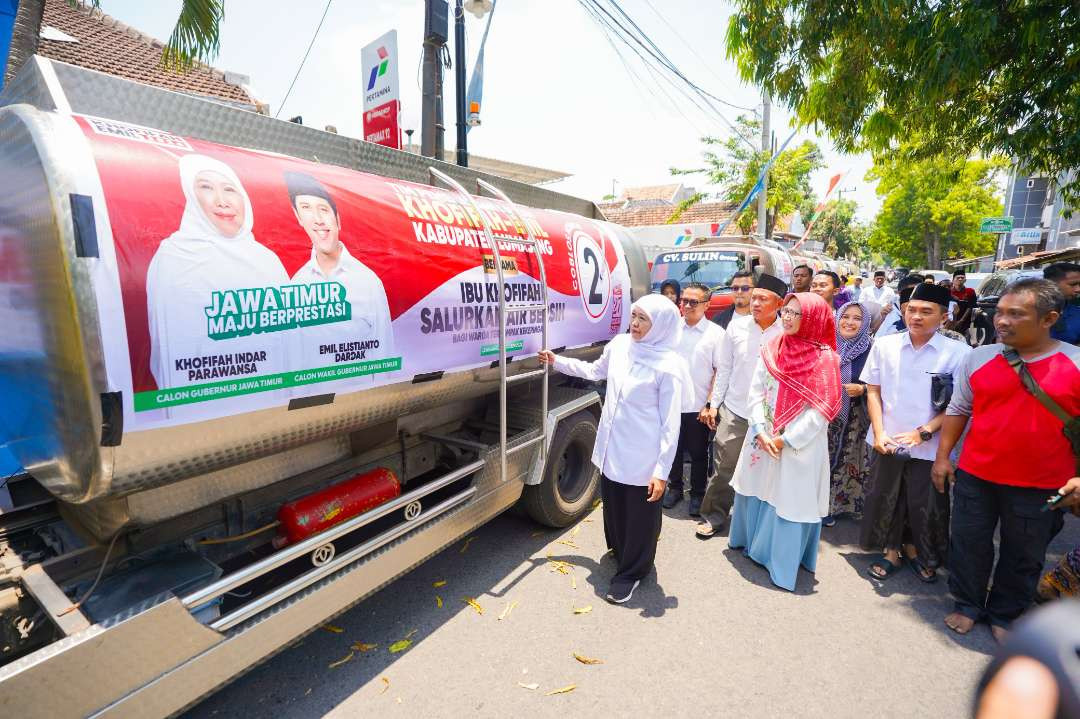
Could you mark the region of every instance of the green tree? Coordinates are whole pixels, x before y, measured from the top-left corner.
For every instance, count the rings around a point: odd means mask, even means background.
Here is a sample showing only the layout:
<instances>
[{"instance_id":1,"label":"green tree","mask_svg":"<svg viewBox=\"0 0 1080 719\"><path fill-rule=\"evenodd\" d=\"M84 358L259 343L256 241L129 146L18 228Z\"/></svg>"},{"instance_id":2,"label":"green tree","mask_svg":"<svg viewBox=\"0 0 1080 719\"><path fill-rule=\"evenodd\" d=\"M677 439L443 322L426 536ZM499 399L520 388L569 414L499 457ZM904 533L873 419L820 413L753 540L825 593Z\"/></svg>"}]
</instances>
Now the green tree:
<instances>
[{"instance_id":1,"label":"green tree","mask_svg":"<svg viewBox=\"0 0 1080 719\"><path fill-rule=\"evenodd\" d=\"M703 166L689 169L671 168L672 175L686 175L705 174L707 184L718 186L720 199L739 204L753 188L761 171L771 154L751 149L740 137L733 135L726 139L704 136ZM800 146L782 151L768 171L766 236L771 236L777 219L813 202L813 192L810 185L810 174L823 165L819 147L813 141L804 141ZM734 221L743 233L749 233L753 227L757 216L756 203L751 203ZM736 122L744 138L760 135L760 121L746 116L739 116ZM698 193L679 205L667 221L676 223L685 210L706 197L705 193Z\"/></svg>"},{"instance_id":2,"label":"green tree","mask_svg":"<svg viewBox=\"0 0 1080 719\"><path fill-rule=\"evenodd\" d=\"M224 0L179 0L180 9L176 24L163 50L162 64L177 70L190 69L196 61L208 63L214 59L220 50L220 26L224 16ZM94 8L100 7L101 0L92 0ZM68 0L71 5L77 5L76 0Z\"/></svg>"},{"instance_id":3,"label":"green tree","mask_svg":"<svg viewBox=\"0 0 1080 719\"><path fill-rule=\"evenodd\" d=\"M939 268L942 259L955 255L976 256L993 252L995 235L979 233L980 218L999 214L1003 208L995 193L995 179L1004 164L1002 160L927 158L913 162L907 159L909 148L902 147L895 151L876 154L866 180L878 180L877 192L884 200L869 239L870 247L901 263L916 267Z\"/></svg>"},{"instance_id":4,"label":"green tree","mask_svg":"<svg viewBox=\"0 0 1080 719\"><path fill-rule=\"evenodd\" d=\"M828 202L811 229L808 240L822 242L826 254L833 257L854 258L861 258L865 252L868 232L867 228L855 219L857 204L851 200L836 200Z\"/></svg>"},{"instance_id":5,"label":"green tree","mask_svg":"<svg viewBox=\"0 0 1080 719\"><path fill-rule=\"evenodd\" d=\"M763 87L795 111L801 122L823 128L843 151L880 150L917 136L920 142L906 145L913 157L992 155L1003 153L1029 169L1053 176L1080 164L1080 11L1075 0L1030 0L1022 3L993 0L892 0L883 3L878 0L738 0L727 31L727 54L736 60L743 78ZM1067 200L1080 200L1079 175L1062 189Z\"/></svg>"}]
</instances>

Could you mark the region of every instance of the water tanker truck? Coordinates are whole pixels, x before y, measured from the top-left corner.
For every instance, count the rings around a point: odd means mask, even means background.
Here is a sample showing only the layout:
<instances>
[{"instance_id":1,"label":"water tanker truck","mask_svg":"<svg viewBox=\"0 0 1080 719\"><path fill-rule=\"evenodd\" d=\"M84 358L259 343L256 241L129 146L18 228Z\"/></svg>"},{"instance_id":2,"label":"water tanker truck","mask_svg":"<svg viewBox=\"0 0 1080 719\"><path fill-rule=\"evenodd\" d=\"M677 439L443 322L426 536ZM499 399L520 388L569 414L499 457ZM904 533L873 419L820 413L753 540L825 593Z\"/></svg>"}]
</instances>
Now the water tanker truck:
<instances>
[{"instance_id":1,"label":"water tanker truck","mask_svg":"<svg viewBox=\"0 0 1080 719\"><path fill-rule=\"evenodd\" d=\"M592 203L207 101L34 57L0 98L0 438L26 471L4 484L0 517L0 717L155 716L178 713L492 518L515 505L547 526L567 526L591 507L599 477L589 462L601 401L594 387L546 373L534 359L541 346L589 360L628 326L630 302L649 287L644 254L619 227L603 222Z\"/></svg>"}]
</instances>

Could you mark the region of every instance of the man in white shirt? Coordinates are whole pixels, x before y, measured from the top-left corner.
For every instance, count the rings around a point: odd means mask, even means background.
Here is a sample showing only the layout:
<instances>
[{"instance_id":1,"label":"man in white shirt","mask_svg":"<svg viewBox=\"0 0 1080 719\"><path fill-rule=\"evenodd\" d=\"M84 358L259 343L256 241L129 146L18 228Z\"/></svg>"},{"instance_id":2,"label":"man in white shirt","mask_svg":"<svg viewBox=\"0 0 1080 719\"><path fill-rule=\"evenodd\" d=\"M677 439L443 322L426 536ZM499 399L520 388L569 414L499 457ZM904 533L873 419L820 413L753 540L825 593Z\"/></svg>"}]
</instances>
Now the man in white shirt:
<instances>
[{"instance_id":1,"label":"man in white shirt","mask_svg":"<svg viewBox=\"0 0 1080 719\"><path fill-rule=\"evenodd\" d=\"M297 172L286 172L286 181L296 219L312 242L311 259L298 270L291 280L298 284L339 283L344 289L346 302L350 305L351 315L345 319L304 327L296 331L291 360L294 370L336 367L341 370L350 365L395 357L394 341L388 304L383 284L375 273L349 253L339 238L341 225L336 205L325 187L310 175ZM367 371L344 375L343 379L319 383L309 393L301 387L298 394L321 394L328 390L340 392L372 385L378 375Z\"/></svg>"},{"instance_id":2,"label":"man in white shirt","mask_svg":"<svg viewBox=\"0 0 1080 719\"><path fill-rule=\"evenodd\" d=\"M730 484L748 428L748 399L751 380L760 356L760 346L783 332L777 313L787 292L787 286L782 280L767 274L761 274L751 295L751 316L733 318L725 334L717 344L713 364L716 369L706 420L715 433L712 449L713 466L701 507L701 520L695 532L702 539L710 538L723 529L734 500L734 492Z\"/></svg>"},{"instance_id":3,"label":"man in white shirt","mask_svg":"<svg viewBox=\"0 0 1080 719\"><path fill-rule=\"evenodd\" d=\"M895 300L896 296L895 292L885 282L886 276L884 271L880 270L874 272L873 282L873 286L864 288L860 294L860 301L868 301L876 304L883 308L890 307Z\"/></svg>"},{"instance_id":4,"label":"man in white shirt","mask_svg":"<svg viewBox=\"0 0 1080 719\"><path fill-rule=\"evenodd\" d=\"M930 478L947 400L941 388L958 371L971 347L937 333L950 303L949 289L932 284L918 283L905 307L906 331L882 337L874 342L859 379L867 385L867 399L871 425L866 441L874 447L875 460L864 505L860 542L864 548L883 551L883 556L868 567L868 574L879 580L885 580L901 567L900 550L920 581L933 583L948 539L948 497L935 491Z\"/></svg>"},{"instance_id":5,"label":"man in white shirt","mask_svg":"<svg viewBox=\"0 0 1080 719\"><path fill-rule=\"evenodd\" d=\"M711 293L708 286L694 282L683 287L680 302L683 317L682 332L678 353L687 363L693 385L694 400L692 407L683 407L677 451L668 478L668 484L663 501L663 508L671 509L683 498L684 486L683 453L689 454L691 463L689 515L693 517L699 516L701 503L706 489L708 456L708 426L702 421L713 380L715 347L726 331L704 317Z\"/></svg>"}]
</instances>

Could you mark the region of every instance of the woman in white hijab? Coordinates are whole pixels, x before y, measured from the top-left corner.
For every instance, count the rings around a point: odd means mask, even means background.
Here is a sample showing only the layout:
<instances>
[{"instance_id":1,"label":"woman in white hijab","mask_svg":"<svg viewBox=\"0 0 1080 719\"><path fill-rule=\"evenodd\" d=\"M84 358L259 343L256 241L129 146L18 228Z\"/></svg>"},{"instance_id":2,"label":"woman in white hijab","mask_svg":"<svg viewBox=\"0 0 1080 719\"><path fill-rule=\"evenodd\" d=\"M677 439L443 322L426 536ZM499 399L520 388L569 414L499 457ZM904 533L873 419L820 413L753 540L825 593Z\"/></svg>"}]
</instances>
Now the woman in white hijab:
<instances>
[{"instance_id":1,"label":"woman in white hijab","mask_svg":"<svg viewBox=\"0 0 1080 719\"><path fill-rule=\"evenodd\" d=\"M681 331L681 318L675 305L660 294L650 294L633 303L629 335L620 335L609 342L600 358L592 363L557 356L548 350L539 352L539 359L562 373L594 381L607 380L606 394L591 462L600 470L605 535L608 547L613 550L617 568L606 597L611 603L625 603L653 565L662 516L660 504L677 447L682 409L692 402L692 383L685 361L676 354Z\"/></svg>"},{"instance_id":2,"label":"woman in white hijab","mask_svg":"<svg viewBox=\"0 0 1080 719\"><path fill-rule=\"evenodd\" d=\"M186 202L179 229L160 244L148 268L146 283L150 340L150 368L160 390L226 380L240 381L259 375L279 373L286 369L285 346L280 332L256 333L224 339L210 339L207 310L214 305L213 292L218 291L281 286L289 281L280 259L252 236L253 216L251 203L236 173L227 164L200 154L188 154L179 159L180 181ZM200 401L165 409L167 418L191 418L229 414L280 404L283 394L277 390L229 397L226 412Z\"/></svg>"}]
</instances>

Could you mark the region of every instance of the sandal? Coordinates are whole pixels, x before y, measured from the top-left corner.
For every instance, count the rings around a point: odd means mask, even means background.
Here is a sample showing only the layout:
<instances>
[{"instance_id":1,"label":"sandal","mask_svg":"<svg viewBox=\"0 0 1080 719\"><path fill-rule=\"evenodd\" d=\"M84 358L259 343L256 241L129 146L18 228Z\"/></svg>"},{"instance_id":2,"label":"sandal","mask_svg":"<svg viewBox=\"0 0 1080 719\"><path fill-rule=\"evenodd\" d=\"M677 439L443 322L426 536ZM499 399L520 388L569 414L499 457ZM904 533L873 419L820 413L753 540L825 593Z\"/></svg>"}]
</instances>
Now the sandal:
<instances>
[{"instance_id":1,"label":"sandal","mask_svg":"<svg viewBox=\"0 0 1080 719\"><path fill-rule=\"evenodd\" d=\"M881 558L872 563L866 570L868 575L877 580L883 581L889 578L901 569L901 564L894 564L882 555ZM874 572L875 568L883 570L883 573Z\"/></svg>"},{"instance_id":2,"label":"sandal","mask_svg":"<svg viewBox=\"0 0 1080 719\"><path fill-rule=\"evenodd\" d=\"M706 540L718 535L721 530L715 527L710 522L706 521L700 523L695 530L695 534L698 539Z\"/></svg>"},{"instance_id":3,"label":"sandal","mask_svg":"<svg viewBox=\"0 0 1080 719\"><path fill-rule=\"evenodd\" d=\"M927 584L931 584L937 581L937 575L936 571L931 569L921 562L921 558L915 557L913 558L906 558L907 563L917 578L922 582Z\"/></svg>"}]
</instances>

